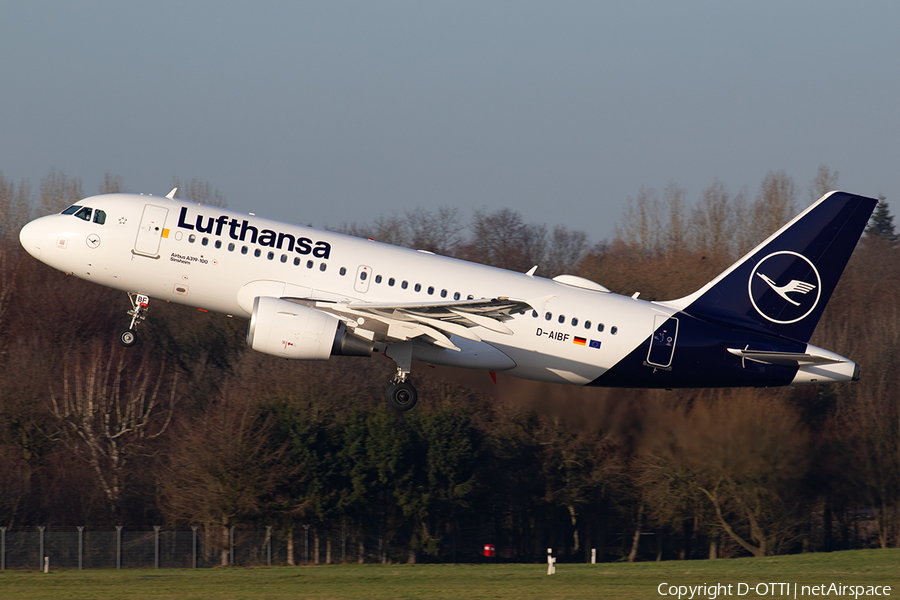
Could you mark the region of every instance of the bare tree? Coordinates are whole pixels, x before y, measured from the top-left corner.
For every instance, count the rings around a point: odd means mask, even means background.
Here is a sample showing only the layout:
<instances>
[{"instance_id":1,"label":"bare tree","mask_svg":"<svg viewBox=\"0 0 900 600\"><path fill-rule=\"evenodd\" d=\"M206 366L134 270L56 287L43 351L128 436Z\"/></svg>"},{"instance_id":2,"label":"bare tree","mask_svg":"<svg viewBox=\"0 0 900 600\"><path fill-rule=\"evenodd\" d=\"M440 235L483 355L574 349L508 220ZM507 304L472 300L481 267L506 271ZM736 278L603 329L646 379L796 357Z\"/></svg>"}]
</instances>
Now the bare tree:
<instances>
[{"instance_id":1,"label":"bare tree","mask_svg":"<svg viewBox=\"0 0 900 600\"><path fill-rule=\"evenodd\" d=\"M501 209L489 214L483 210L476 210L473 218L471 247L474 259L485 264L502 267L507 265L511 260L515 251L519 249L526 225L518 212L508 209Z\"/></svg>"},{"instance_id":2,"label":"bare tree","mask_svg":"<svg viewBox=\"0 0 900 600\"><path fill-rule=\"evenodd\" d=\"M642 187L636 199L628 197L626 201L626 207L621 221L621 225L616 227L616 240L621 242L631 249L642 259L654 257L663 251L665 243L665 226L662 220L662 206L655 190Z\"/></svg>"},{"instance_id":3,"label":"bare tree","mask_svg":"<svg viewBox=\"0 0 900 600\"><path fill-rule=\"evenodd\" d=\"M717 180L704 190L698 203L693 212L691 222L691 245L695 250L708 256L717 255L723 255L725 259L731 259L736 249L734 238L737 227L736 217L737 207L743 203L743 194L732 197L722 182Z\"/></svg>"},{"instance_id":4,"label":"bare tree","mask_svg":"<svg viewBox=\"0 0 900 600\"><path fill-rule=\"evenodd\" d=\"M686 190L674 182L670 182L663 191L663 205L667 210L668 216L667 223L660 237L663 244L667 250L683 251L687 249L689 225L688 219L686 214L687 210L685 204Z\"/></svg>"},{"instance_id":5,"label":"bare tree","mask_svg":"<svg viewBox=\"0 0 900 600\"><path fill-rule=\"evenodd\" d=\"M31 211L31 195L30 186L23 180L17 187L12 181L5 178L2 172L0 172L0 241L15 238L21 228L29 219Z\"/></svg>"},{"instance_id":6,"label":"bare tree","mask_svg":"<svg viewBox=\"0 0 900 600\"><path fill-rule=\"evenodd\" d=\"M514 270L526 270L535 265L541 265L547 260L548 242L548 230L546 225L542 224L527 224L522 232L522 237L520 243L520 259Z\"/></svg>"},{"instance_id":7,"label":"bare tree","mask_svg":"<svg viewBox=\"0 0 900 600\"><path fill-rule=\"evenodd\" d=\"M441 255L452 256L461 242L461 235L464 227L459 209L443 206L433 213L421 208L406 213L406 225L409 231L411 247L436 253Z\"/></svg>"},{"instance_id":8,"label":"bare tree","mask_svg":"<svg viewBox=\"0 0 900 600\"><path fill-rule=\"evenodd\" d=\"M260 514L265 508L267 496L274 493L278 486L297 474L283 469L280 462L285 447L272 450L269 441L270 422L258 421L255 403L242 395L225 389L212 405L193 418L179 423L168 452L157 471L163 514L172 523L197 523L210 532L212 543L219 549L222 565L227 564L228 536L230 527L240 521Z\"/></svg>"},{"instance_id":9,"label":"bare tree","mask_svg":"<svg viewBox=\"0 0 900 600\"><path fill-rule=\"evenodd\" d=\"M10 527L16 522L21 506L27 495L31 485L32 468L23 457L21 450L11 445L0 445L0 479L3 483L0 487L0 521L5 527Z\"/></svg>"},{"instance_id":10,"label":"bare tree","mask_svg":"<svg viewBox=\"0 0 900 600\"><path fill-rule=\"evenodd\" d=\"M796 215L796 191L793 179L783 171L769 172L762 182L760 191L750 211L744 226L746 233L746 251L764 240Z\"/></svg>"},{"instance_id":11,"label":"bare tree","mask_svg":"<svg viewBox=\"0 0 900 600\"><path fill-rule=\"evenodd\" d=\"M588 249L587 236L583 231L572 231L563 226L559 225L554 228L549 241L545 265L541 269L542 275L552 277L559 274L576 272Z\"/></svg>"},{"instance_id":12,"label":"bare tree","mask_svg":"<svg viewBox=\"0 0 900 600\"><path fill-rule=\"evenodd\" d=\"M814 202L830 191L837 190L839 173L831 170L823 164L818 167L817 173L810 185L809 192L810 203Z\"/></svg>"},{"instance_id":13,"label":"bare tree","mask_svg":"<svg viewBox=\"0 0 900 600\"><path fill-rule=\"evenodd\" d=\"M77 178L70 178L52 168L47 177L41 180L39 188L40 202L42 214L50 214L59 212L68 206L75 203L84 197L81 180Z\"/></svg>"},{"instance_id":14,"label":"bare tree","mask_svg":"<svg viewBox=\"0 0 900 600\"><path fill-rule=\"evenodd\" d=\"M395 215L380 216L368 223L346 222L339 226L330 226L329 230L357 237L394 245L408 247L410 246L410 237L407 226L407 220Z\"/></svg>"},{"instance_id":15,"label":"bare tree","mask_svg":"<svg viewBox=\"0 0 900 600\"><path fill-rule=\"evenodd\" d=\"M53 415L63 424L61 438L72 450L85 452L99 484L105 495L114 516L118 514L123 498L130 459L141 444L159 436L168 428L173 412L178 376L177 372L168 376L164 362L155 368L146 353L136 368L128 364L126 351L115 346L108 350L97 345L86 358L76 354L74 360L66 359L64 363L61 391L52 385L50 396L50 408ZM161 394L164 384L168 384L168 398Z\"/></svg>"},{"instance_id":16,"label":"bare tree","mask_svg":"<svg viewBox=\"0 0 900 600\"><path fill-rule=\"evenodd\" d=\"M475 211L471 228L472 238L466 249L462 252L463 258L497 267L522 271L542 262L545 256L547 231L544 225L527 225L519 212L504 208L491 213L481 210Z\"/></svg>"},{"instance_id":17,"label":"bare tree","mask_svg":"<svg viewBox=\"0 0 900 600\"><path fill-rule=\"evenodd\" d=\"M0 241L0 326L4 325L4 317L11 304L11 301L15 287L17 273L21 264L19 252L12 252L9 247L11 242Z\"/></svg>"},{"instance_id":18,"label":"bare tree","mask_svg":"<svg viewBox=\"0 0 900 600\"><path fill-rule=\"evenodd\" d=\"M186 181L182 181L177 178L173 178L173 186L178 188L177 196L181 198L202 204L219 207L227 207L227 200L223 194L209 182L194 178Z\"/></svg>"},{"instance_id":19,"label":"bare tree","mask_svg":"<svg viewBox=\"0 0 900 600\"><path fill-rule=\"evenodd\" d=\"M108 172L104 173L104 179L101 183L99 189L100 194L105 194L120 193L124 191L123 181L121 177L117 175L113 175Z\"/></svg>"},{"instance_id":20,"label":"bare tree","mask_svg":"<svg viewBox=\"0 0 900 600\"><path fill-rule=\"evenodd\" d=\"M675 408L660 421L661 429L643 454L642 484L647 498L655 500L656 510L666 511L665 502L674 502L679 508L670 514L683 516L701 497L705 497L717 523L732 540L754 556L776 554L798 535L804 517L799 494L800 482L806 473L808 434L795 412L777 398L761 396L753 390L720 390L703 393L706 399L697 399L691 408Z\"/></svg>"}]
</instances>

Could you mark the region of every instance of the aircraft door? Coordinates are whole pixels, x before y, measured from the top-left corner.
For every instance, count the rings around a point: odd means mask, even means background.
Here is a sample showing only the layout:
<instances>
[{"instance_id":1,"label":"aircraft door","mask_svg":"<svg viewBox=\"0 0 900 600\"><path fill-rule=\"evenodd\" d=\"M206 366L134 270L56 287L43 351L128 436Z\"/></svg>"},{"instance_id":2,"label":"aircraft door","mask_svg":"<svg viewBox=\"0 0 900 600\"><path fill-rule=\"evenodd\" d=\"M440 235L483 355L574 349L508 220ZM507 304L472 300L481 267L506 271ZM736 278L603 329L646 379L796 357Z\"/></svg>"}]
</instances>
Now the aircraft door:
<instances>
[{"instance_id":1,"label":"aircraft door","mask_svg":"<svg viewBox=\"0 0 900 600\"><path fill-rule=\"evenodd\" d=\"M658 368L670 369L672 362L677 336L679 319L673 317L669 318L663 315L655 315L654 320L654 333L651 340L650 348L648 352L647 361L648 366L652 366Z\"/></svg>"},{"instance_id":2,"label":"aircraft door","mask_svg":"<svg viewBox=\"0 0 900 600\"><path fill-rule=\"evenodd\" d=\"M165 231L164 226L168 212L168 208L147 204L144 209L134 246L133 253L154 258L159 258L159 249L160 243Z\"/></svg>"},{"instance_id":3,"label":"aircraft door","mask_svg":"<svg viewBox=\"0 0 900 600\"><path fill-rule=\"evenodd\" d=\"M371 267L361 265L358 269L354 286L354 289L358 292L365 293L368 289L372 275L372 271Z\"/></svg>"}]
</instances>

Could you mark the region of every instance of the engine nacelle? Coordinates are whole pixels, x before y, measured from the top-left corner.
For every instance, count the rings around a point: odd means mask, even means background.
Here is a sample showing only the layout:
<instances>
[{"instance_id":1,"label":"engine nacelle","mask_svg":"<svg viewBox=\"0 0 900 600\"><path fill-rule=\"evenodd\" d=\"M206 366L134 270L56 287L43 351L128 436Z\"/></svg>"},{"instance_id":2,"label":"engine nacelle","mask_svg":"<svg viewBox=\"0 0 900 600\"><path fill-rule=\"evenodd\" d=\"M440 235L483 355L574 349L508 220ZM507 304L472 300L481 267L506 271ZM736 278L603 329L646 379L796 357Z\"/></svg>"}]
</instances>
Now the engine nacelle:
<instances>
[{"instance_id":1,"label":"engine nacelle","mask_svg":"<svg viewBox=\"0 0 900 600\"><path fill-rule=\"evenodd\" d=\"M332 315L304 305L272 297L257 297L254 301L253 309L247 336L247 343L253 350L285 358L304 360L326 360L332 355L370 356L373 350L373 343L347 332L345 324Z\"/></svg>"}]
</instances>

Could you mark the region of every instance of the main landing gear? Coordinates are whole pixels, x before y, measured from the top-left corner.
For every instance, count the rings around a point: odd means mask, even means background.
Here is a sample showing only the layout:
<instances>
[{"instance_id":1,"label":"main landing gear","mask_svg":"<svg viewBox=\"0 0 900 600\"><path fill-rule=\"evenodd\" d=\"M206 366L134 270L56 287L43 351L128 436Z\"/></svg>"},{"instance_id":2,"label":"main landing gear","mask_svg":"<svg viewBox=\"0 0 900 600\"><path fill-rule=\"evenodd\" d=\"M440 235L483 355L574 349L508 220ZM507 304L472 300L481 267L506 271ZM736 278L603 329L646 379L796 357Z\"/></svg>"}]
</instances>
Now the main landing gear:
<instances>
[{"instance_id":1,"label":"main landing gear","mask_svg":"<svg viewBox=\"0 0 900 600\"><path fill-rule=\"evenodd\" d=\"M386 400L389 406L398 411L406 411L411 409L417 404L417 393L415 387L407 380L411 369L412 347L412 342L404 342L399 344L391 345L383 353L397 363L397 371L385 393Z\"/></svg>"},{"instance_id":2,"label":"main landing gear","mask_svg":"<svg viewBox=\"0 0 900 600\"><path fill-rule=\"evenodd\" d=\"M391 408L400 411L405 411L409 410L415 406L417 402L417 392L414 386L407 380L398 380L395 378L387 388L385 393L387 402Z\"/></svg>"},{"instance_id":3,"label":"main landing gear","mask_svg":"<svg viewBox=\"0 0 900 600\"><path fill-rule=\"evenodd\" d=\"M146 318L145 314L147 310L149 302L149 297L141 294L134 294L129 291L128 295L132 305L132 309L127 313L132 319L128 329L121 330L118 337L120 343L126 347L132 347L137 341L135 330L138 324Z\"/></svg>"}]
</instances>

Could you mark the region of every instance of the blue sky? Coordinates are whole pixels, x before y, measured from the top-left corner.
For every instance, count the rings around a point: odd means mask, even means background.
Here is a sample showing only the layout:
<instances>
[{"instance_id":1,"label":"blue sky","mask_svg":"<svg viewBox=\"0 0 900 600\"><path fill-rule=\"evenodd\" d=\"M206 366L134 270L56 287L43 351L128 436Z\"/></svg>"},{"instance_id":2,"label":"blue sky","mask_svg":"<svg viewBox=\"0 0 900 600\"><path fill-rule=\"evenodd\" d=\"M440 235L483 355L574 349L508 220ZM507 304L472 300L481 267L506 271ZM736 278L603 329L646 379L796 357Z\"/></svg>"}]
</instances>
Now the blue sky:
<instances>
[{"instance_id":1,"label":"blue sky","mask_svg":"<svg viewBox=\"0 0 900 600\"><path fill-rule=\"evenodd\" d=\"M661 190L672 180L686 189L691 202L717 177L733 192L743 189L753 197L767 171L784 169L796 182L801 203L820 163L840 172L841 188L866 195L884 194L900 208L900 35L900 3L892 2L412 2L21 2L7 0L0 5L0 168L7 178L37 182L53 168L82 179L87 195L96 192L105 172L120 175L129 191L166 194L174 178L208 180L224 194L232 208L318 226L365 221L416 207L514 208L530 221L585 230L594 241L611 236L627 200L644 186Z\"/></svg>"}]
</instances>

